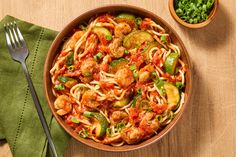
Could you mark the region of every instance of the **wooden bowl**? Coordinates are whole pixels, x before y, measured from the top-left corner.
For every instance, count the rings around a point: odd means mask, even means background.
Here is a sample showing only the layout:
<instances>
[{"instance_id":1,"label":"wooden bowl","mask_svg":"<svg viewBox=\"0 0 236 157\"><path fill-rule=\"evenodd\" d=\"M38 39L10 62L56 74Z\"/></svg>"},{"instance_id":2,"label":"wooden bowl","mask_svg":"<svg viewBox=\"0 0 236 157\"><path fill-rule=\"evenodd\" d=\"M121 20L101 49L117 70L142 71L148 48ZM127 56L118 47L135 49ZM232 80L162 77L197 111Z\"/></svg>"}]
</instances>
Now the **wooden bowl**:
<instances>
[{"instance_id":1,"label":"wooden bowl","mask_svg":"<svg viewBox=\"0 0 236 157\"><path fill-rule=\"evenodd\" d=\"M172 16L175 20L176 21L182 25L186 27L195 29L197 28L201 28L206 26L215 18L219 3L218 0L215 0L213 7L211 11L207 20L200 23L195 24L191 24L186 22L180 18L179 17L176 13L175 10L174 5L174 1L176 0L169 0L169 10Z\"/></svg>"},{"instance_id":2,"label":"wooden bowl","mask_svg":"<svg viewBox=\"0 0 236 157\"><path fill-rule=\"evenodd\" d=\"M57 36L51 46L47 55L44 68L44 88L45 94L47 101L52 113L56 119L59 124L74 138L78 141L87 145L94 148L101 150L118 152L119 151L128 151L137 149L146 146L159 140L170 131L179 119L183 113L185 108L189 102L191 91L192 83L191 70L191 66L189 56L183 43L180 39L176 32L162 19L158 16L153 13L138 7L126 5L110 5L108 6L100 7L89 11L79 16L68 24ZM182 53L182 57L183 61L187 64L186 83L186 96L184 102L184 104L179 112L170 124L169 124L161 131L156 135L149 139L142 142L138 144L132 145L124 145L120 147L114 147L95 142L93 140L80 138L63 120L60 116L57 115L53 105L55 98L52 92L52 85L50 77L50 72L49 72L52 67L54 60L58 53L63 42L63 37L69 34L72 29L76 27L80 23L88 20L95 15L101 13L105 13L107 12L116 13L123 12L127 12L132 13L141 17L150 17L162 26L169 33L171 38L173 42L179 46Z\"/></svg>"}]
</instances>

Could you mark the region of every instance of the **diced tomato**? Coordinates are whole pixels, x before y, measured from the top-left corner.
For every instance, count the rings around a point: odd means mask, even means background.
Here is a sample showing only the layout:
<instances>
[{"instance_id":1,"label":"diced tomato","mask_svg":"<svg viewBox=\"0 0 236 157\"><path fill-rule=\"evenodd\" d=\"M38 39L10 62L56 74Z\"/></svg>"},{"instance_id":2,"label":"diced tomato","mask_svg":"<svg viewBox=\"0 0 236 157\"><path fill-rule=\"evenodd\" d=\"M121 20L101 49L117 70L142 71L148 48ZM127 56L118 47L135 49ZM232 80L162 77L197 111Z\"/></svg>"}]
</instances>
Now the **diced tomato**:
<instances>
[{"instance_id":1,"label":"diced tomato","mask_svg":"<svg viewBox=\"0 0 236 157\"><path fill-rule=\"evenodd\" d=\"M77 77L81 75L81 72L78 70L77 70L73 72L67 71L64 75L64 76L71 77Z\"/></svg>"},{"instance_id":2,"label":"diced tomato","mask_svg":"<svg viewBox=\"0 0 236 157\"><path fill-rule=\"evenodd\" d=\"M139 113L138 109L134 108L130 108L129 111L131 120L132 119L133 120L138 118L139 117Z\"/></svg>"},{"instance_id":3,"label":"diced tomato","mask_svg":"<svg viewBox=\"0 0 236 157\"><path fill-rule=\"evenodd\" d=\"M101 87L104 88L110 88L108 89L114 88L114 84L112 83L110 83L102 81L99 83L101 83Z\"/></svg>"},{"instance_id":4,"label":"diced tomato","mask_svg":"<svg viewBox=\"0 0 236 157\"><path fill-rule=\"evenodd\" d=\"M72 115L70 115L66 117L65 122L69 125L73 125L73 122L71 121Z\"/></svg>"},{"instance_id":5,"label":"diced tomato","mask_svg":"<svg viewBox=\"0 0 236 157\"><path fill-rule=\"evenodd\" d=\"M108 72L109 68L109 65L107 64L102 64L100 65L101 69L102 70L106 72Z\"/></svg>"},{"instance_id":6,"label":"diced tomato","mask_svg":"<svg viewBox=\"0 0 236 157\"><path fill-rule=\"evenodd\" d=\"M96 81L99 81L100 79L100 74L99 73L95 73L94 72L93 77Z\"/></svg>"},{"instance_id":7,"label":"diced tomato","mask_svg":"<svg viewBox=\"0 0 236 157\"><path fill-rule=\"evenodd\" d=\"M153 102L151 102L151 105L154 112L160 114L164 112L166 110L167 110L168 105L166 104L157 104Z\"/></svg>"},{"instance_id":8,"label":"diced tomato","mask_svg":"<svg viewBox=\"0 0 236 157\"><path fill-rule=\"evenodd\" d=\"M150 25L150 21L148 20L143 20L140 26L140 27L142 30L146 30Z\"/></svg>"},{"instance_id":9,"label":"diced tomato","mask_svg":"<svg viewBox=\"0 0 236 157\"><path fill-rule=\"evenodd\" d=\"M161 57L159 57L158 53L155 53L153 57L152 62L153 64L159 66L161 64L163 64L163 61Z\"/></svg>"},{"instance_id":10,"label":"diced tomato","mask_svg":"<svg viewBox=\"0 0 236 157\"><path fill-rule=\"evenodd\" d=\"M113 16L109 14L106 14L99 16L98 21L101 22L109 22L109 19L107 18L112 18Z\"/></svg>"}]
</instances>

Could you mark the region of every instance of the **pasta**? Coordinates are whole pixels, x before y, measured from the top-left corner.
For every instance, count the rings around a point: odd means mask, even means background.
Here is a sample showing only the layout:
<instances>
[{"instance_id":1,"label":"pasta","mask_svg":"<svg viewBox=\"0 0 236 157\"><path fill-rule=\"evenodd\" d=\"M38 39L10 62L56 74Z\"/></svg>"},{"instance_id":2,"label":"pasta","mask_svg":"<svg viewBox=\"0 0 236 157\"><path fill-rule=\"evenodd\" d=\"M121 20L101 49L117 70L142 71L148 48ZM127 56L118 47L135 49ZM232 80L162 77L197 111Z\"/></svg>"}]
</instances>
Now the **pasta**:
<instances>
[{"instance_id":1,"label":"pasta","mask_svg":"<svg viewBox=\"0 0 236 157\"><path fill-rule=\"evenodd\" d=\"M169 124L180 110L184 102L186 79L185 81L186 65L181 59L181 51L178 46L171 42L171 38L164 28L150 18L140 18L128 13L122 13L118 15L110 14L103 14L91 19L88 24L79 26L73 30L72 34L64 43L58 54L50 71L53 93L56 98L54 105L57 114L61 116L66 123L82 138L88 138L100 143L107 144L114 146L121 146L125 144L134 144L150 138L162 130L165 126Z\"/></svg>"}]
</instances>

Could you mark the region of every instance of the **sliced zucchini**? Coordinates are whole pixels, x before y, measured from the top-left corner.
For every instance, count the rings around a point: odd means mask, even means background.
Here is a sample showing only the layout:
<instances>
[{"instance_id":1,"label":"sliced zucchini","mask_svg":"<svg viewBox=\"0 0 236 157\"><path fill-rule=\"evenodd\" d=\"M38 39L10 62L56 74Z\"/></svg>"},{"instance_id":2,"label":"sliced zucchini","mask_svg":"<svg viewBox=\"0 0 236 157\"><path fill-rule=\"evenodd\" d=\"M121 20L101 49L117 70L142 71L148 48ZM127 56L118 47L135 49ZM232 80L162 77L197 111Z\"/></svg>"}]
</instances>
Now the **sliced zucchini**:
<instances>
[{"instance_id":1,"label":"sliced zucchini","mask_svg":"<svg viewBox=\"0 0 236 157\"><path fill-rule=\"evenodd\" d=\"M85 111L84 114L85 117L92 118L94 122L94 124L96 127L96 128L95 132L97 137L100 137L105 135L106 134L106 130L108 127L108 122L106 118L100 113L96 112L93 112Z\"/></svg>"},{"instance_id":2,"label":"sliced zucchini","mask_svg":"<svg viewBox=\"0 0 236 157\"><path fill-rule=\"evenodd\" d=\"M143 56L146 63L149 63L150 61L149 54L148 54L150 50L154 47L159 47L159 48L163 46L157 42L152 42L150 43L144 48L143 52Z\"/></svg>"},{"instance_id":3,"label":"sliced zucchini","mask_svg":"<svg viewBox=\"0 0 236 157\"><path fill-rule=\"evenodd\" d=\"M122 107L126 106L129 102L130 101L129 98L123 98L123 99L115 101L113 104L114 107Z\"/></svg>"},{"instance_id":4,"label":"sliced zucchini","mask_svg":"<svg viewBox=\"0 0 236 157\"><path fill-rule=\"evenodd\" d=\"M92 30L92 32L96 34L98 37L101 43L102 42L103 44L104 40L107 41L112 40L112 35L110 31L106 28L105 27L101 27L97 26L98 27L94 27Z\"/></svg>"},{"instance_id":5,"label":"sliced zucchini","mask_svg":"<svg viewBox=\"0 0 236 157\"><path fill-rule=\"evenodd\" d=\"M176 109L175 108L179 102L180 98L180 96L179 91L177 87L170 83L165 82L164 84L164 88L167 95L168 108L172 109Z\"/></svg>"},{"instance_id":6,"label":"sliced zucchini","mask_svg":"<svg viewBox=\"0 0 236 157\"><path fill-rule=\"evenodd\" d=\"M147 32L143 31L135 31L133 32L132 32L125 37L123 41L123 46L128 49L137 47L141 46L142 43L146 41L149 42L153 42L154 40L152 36L152 35Z\"/></svg>"},{"instance_id":7,"label":"sliced zucchini","mask_svg":"<svg viewBox=\"0 0 236 157\"><path fill-rule=\"evenodd\" d=\"M165 71L171 75L173 75L175 72L176 67L179 57L180 56L176 53L170 53L166 59L164 63L164 67Z\"/></svg>"},{"instance_id":8,"label":"sliced zucchini","mask_svg":"<svg viewBox=\"0 0 236 157\"><path fill-rule=\"evenodd\" d=\"M135 20L135 16L132 14L126 13L122 13L120 14L116 17L119 21L119 19L131 20Z\"/></svg>"}]
</instances>

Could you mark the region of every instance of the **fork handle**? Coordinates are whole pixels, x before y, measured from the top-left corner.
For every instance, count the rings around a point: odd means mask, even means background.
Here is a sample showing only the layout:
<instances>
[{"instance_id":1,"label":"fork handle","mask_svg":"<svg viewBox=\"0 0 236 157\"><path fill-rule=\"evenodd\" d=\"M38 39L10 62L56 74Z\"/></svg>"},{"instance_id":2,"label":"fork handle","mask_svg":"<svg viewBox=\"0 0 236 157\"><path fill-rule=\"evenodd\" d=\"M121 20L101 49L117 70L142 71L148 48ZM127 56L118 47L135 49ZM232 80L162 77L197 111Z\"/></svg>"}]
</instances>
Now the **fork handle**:
<instances>
[{"instance_id":1,"label":"fork handle","mask_svg":"<svg viewBox=\"0 0 236 157\"><path fill-rule=\"evenodd\" d=\"M42 125L45 133L48 140L49 144L50 147L54 157L58 157L57 153L56 152L55 146L54 146L53 142L48 126L44 115L42 109L37 95L31 79L26 66L25 62L21 62L22 67L24 71L24 73L26 77L30 90L35 106L37 110L38 115Z\"/></svg>"}]
</instances>

